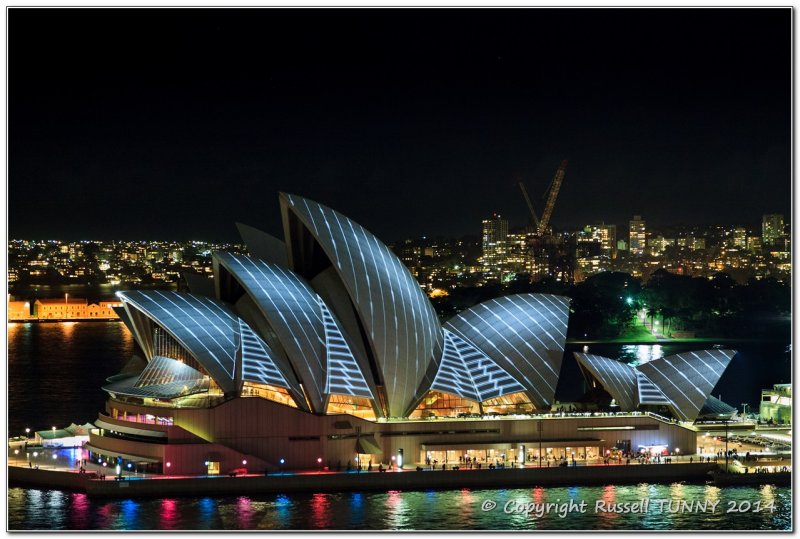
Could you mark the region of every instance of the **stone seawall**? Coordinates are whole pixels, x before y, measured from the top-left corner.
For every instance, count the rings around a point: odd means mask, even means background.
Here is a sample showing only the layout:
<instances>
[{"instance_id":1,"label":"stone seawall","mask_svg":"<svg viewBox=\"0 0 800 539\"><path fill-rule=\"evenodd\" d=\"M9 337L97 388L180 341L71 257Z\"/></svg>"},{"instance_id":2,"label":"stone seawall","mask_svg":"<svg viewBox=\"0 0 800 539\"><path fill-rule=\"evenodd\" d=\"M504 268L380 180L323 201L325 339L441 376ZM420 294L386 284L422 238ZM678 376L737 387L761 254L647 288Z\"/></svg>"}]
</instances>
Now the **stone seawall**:
<instances>
[{"instance_id":1,"label":"stone seawall","mask_svg":"<svg viewBox=\"0 0 800 539\"><path fill-rule=\"evenodd\" d=\"M71 472L41 469L34 469L25 467L13 466L8 466L8 481L9 485L14 485L55 489L77 490L86 491L86 486L92 479L96 477L93 473L82 474Z\"/></svg>"},{"instance_id":2,"label":"stone seawall","mask_svg":"<svg viewBox=\"0 0 800 539\"><path fill-rule=\"evenodd\" d=\"M85 489L90 495L100 497L149 497L176 496L227 496L281 492L335 492L359 490L387 491L396 489L413 490L466 488L520 488L542 486L655 483L681 481L705 481L710 479L708 472L717 467L713 464L672 464L668 465L602 466L565 468L480 470L362 473L301 474L261 476L140 480L124 481L88 481Z\"/></svg>"}]
</instances>

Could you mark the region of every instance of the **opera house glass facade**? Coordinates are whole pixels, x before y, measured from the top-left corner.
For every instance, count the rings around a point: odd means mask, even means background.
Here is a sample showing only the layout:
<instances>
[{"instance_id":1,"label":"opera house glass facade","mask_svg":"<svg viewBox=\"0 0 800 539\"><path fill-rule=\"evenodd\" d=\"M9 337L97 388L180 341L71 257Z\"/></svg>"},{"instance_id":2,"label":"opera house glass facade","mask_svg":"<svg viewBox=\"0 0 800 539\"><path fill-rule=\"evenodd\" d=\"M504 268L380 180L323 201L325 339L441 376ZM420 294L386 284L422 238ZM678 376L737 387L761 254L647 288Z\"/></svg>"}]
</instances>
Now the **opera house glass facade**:
<instances>
[{"instance_id":1,"label":"opera house glass facade","mask_svg":"<svg viewBox=\"0 0 800 539\"><path fill-rule=\"evenodd\" d=\"M117 311L135 338L135 355L103 388L109 395L105 412L99 415L88 446L92 459L113 459L138 470L159 473L225 473L245 465L251 471L318 468L343 469L401 462L406 465L466 461L498 465L523 465L569 458L588 460L610 454L683 448L684 455L695 451L695 432L686 425L696 419L734 352L714 350L662 358L634 368L612 359L577 353L577 360L596 399L575 404L567 414L553 408L561 369L569 314L569 298L545 294L509 295L481 303L442 323L422 289L400 260L372 233L330 208L296 195L280 194L284 239L275 238L246 225L238 225L250 255L215 252L213 279L187 274L190 292L132 291L118 293L123 305Z\"/></svg>"}]
</instances>

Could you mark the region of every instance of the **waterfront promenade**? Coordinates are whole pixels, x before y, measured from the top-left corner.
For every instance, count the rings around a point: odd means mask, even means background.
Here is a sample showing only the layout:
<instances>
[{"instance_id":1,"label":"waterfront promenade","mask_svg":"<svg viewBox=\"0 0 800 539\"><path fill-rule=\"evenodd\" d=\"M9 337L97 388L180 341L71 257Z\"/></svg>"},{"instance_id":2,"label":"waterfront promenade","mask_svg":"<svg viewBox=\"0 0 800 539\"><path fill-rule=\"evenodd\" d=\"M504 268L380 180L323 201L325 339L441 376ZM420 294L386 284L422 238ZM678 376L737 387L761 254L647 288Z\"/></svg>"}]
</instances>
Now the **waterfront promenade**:
<instances>
[{"instance_id":1,"label":"waterfront promenade","mask_svg":"<svg viewBox=\"0 0 800 539\"><path fill-rule=\"evenodd\" d=\"M569 466L540 467L536 466L471 469L463 467L455 470L452 462L446 469L409 465L404 469L379 472L377 467L370 471L288 470L267 475L250 473L232 477L225 475L204 476L146 475L133 470L122 470L121 479L117 478L115 467L83 462L87 473L79 473L81 448L53 450L30 448L26 461L25 453L13 455L8 461L9 483L13 485L80 491L96 497L140 497L255 494L281 492L327 492L410 490L445 490L457 488L516 488L556 486L613 485L648 483L671 483L679 481L702 483L711 480L710 472L721 470L723 462L698 462L698 456L673 457L669 463L643 463L611 460L609 464L599 461ZM764 474L757 481L769 483L769 474Z\"/></svg>"}]
</instances>

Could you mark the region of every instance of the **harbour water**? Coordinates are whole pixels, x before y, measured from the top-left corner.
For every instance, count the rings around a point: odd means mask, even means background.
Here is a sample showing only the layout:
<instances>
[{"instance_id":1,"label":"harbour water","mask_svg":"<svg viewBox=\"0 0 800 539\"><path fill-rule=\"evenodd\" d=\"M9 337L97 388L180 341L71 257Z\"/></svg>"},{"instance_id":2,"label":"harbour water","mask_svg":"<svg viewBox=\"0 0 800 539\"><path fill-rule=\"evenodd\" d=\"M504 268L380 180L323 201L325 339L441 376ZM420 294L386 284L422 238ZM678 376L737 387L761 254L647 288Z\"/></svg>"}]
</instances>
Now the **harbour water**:
<instances>
[{"instance_id":1,"label":"harbour water","mask_svg":"<svg viewBox=\"0 0 800 539\"><path fill-rule=\"evenodd\" d=\"M475 529L519 530L524 529L648 529L785 530L791 527L790 488L768 487L717 487L696 484L644 485L624 486L411 492L267 495L258 497L212 498L207 497L140 500L98 500L79 493L50 490L14 488L9 490L8 525L10 529L185 529L404 529L408 530ZM21 435L26 427L41 429L95 420L107 397L100 389L107 377L118 372L133 352L133 339L120 322L45 323L8 324L9 436ZM714 392L730 404L757 406L761 388L790 379L790 357L785 352L787 343L766 343L735 346L739 352ZM719 501L715 512L657 512L653 504L647 513L594 512L595 502L634 503L644 498L654 500ZM591 353L640 360L703 347L696 344L663 345L591 345ZM568 513L566 517L503 512L506 504L570 501L587 502L587 513ZM557 396L562 402L577 398L582 390L580 373L570 354L583 346L568 347ZM747 512L727 512L732 501L738 509L742 501L751 504ZM498 504L492 511L481 510L487 499ZM761 511L752 510L759 501Z\"/></svg>"},{"instance_id":2,"label":"harbour water","mask_svg":"<svg viewBox=\"0 0 800 539\"><path fill-rule=\"evenodd\" d=\"M50 490L11 488L8 500L10 530L400 530L755 530L787 530L791 528L791 489L771 486L726 488L722 489L713 486L675 483L671 485L654 485L493 490L393 491L382 493L319 493L211 498L182 498L103 500L91 498L84 494ZM632 505L648 499L647 512L636 511ZM556 503L546 513L539 504ZM630 512L611 512L610 507L624 511L627 506ZM580 502L585 502L585 512L580 511ZM563 505L571 500L575 502L571 507Z\"/></svg>"}]
</instances>

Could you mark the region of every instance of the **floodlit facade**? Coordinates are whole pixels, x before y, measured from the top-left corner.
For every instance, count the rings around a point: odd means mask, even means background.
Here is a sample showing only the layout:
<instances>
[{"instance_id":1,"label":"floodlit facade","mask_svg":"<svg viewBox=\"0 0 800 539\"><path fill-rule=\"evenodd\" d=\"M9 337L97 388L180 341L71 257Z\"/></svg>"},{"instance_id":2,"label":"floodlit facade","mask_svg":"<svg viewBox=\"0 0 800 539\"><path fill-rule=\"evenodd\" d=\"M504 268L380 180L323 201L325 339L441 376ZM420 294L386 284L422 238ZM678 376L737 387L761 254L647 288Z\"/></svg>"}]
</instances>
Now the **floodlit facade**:
<instances>
[{"instance_id":1,"label":"floodlit facade","mask_svg":"<svg viewBox=\"0 0 800 539\"><path fill-rule=\"evenodd\" d=\"M792 388L791 384L775 384L772 389L763 390L759 410L759 415L761 420L765 422L771 422L779 424L791 424L792 418Z\"/></svg>"},{"instance_id":2,"label":"floodlit facade","mask_svg":"<svg viewBox=\"0 0 800 539\"><path fill-rule=\"evenodd\" d=\"M224 473L240 467L261 470L352 466L394 462L455 462L468 458L485 463L528 463L547 458L575 456L588 460L633 447L683 447L692 452L694 432L666 418L639 411L635 406L648 391L672 394L686 389L679 380L674 389L654 371L646 374L651 386L637 385L636 374L627 373L627 385L615 390L620 403L638 386L638 395L626 404L626 414L551 414L562 364L569 311L568 298L546 294L510 295L478 304L442 324L420 286L399 259L380 240L352 220L323 205L295 195L279 195L284 231L283 241L243 224L238 226L250 254L213 253L213 280L189 274L186 279L190 292L132 291L118 293L122 307L115 309L134 336L136 352L126 367L103 387L110 397L87 444L92 460L115 460L136 470L163 473ZM673 397L676 418L689 418L680 410L695 403ZM659 366L668 377L668 363Z\"/></svg>"},{"instance_id":3,"label":"floodlit facade","mask_svg":"<svg viewBox=\"0 0 800 539\"><path fill-rule=\"evenodd\" d=\"M734 350L719 350L715 349L677 354L649 361L637 366L631 366L616 360L591 354L575 353L575 357L589 383L593 385L601 385L614 401L621 411L628 412L640 409L668 409L673 416L684 421L695 421L711 395L714 388L735 354Z\"/></svg>"}]
</instances>

